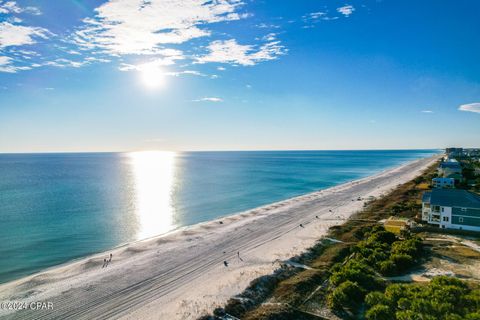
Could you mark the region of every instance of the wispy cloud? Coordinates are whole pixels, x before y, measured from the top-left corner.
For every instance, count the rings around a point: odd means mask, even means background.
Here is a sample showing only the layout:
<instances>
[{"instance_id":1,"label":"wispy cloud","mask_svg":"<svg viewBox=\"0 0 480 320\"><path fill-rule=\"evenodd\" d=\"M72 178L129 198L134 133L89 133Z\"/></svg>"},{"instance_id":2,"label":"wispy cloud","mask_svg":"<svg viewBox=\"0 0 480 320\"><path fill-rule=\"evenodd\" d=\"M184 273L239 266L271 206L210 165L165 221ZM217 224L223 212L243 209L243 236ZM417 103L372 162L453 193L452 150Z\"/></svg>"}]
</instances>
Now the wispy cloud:
<instances>
[{"instance_id":1,"label":"wispy cloud","mask_svg":"<svg viewBox=\"0 0 480 320\"><path fill-rule=\"evenodd\" d=\"M434 111L430 110L423 110L420 112L425 113L434 113Z\"/></svg>"},{"instance_id":2,"label":"wispy cloud","mask_svg":"<svg viewBox=\"0 0 480 320\"><path fill-rule=\"evenodd\" d=\"M0 15L6 15L0 23L0 72L14 73L18 71L29 70L38 66L38 63L31 62L33 57L39 56L37 52L21 49L25 46L33 45L40 40L45 40L55 35L48 30L40 27L23 25L23 20L14 15L22 13L27 14L40 15L41 11L34 7L19 7L15 1L0 1Z\"/></svg>"},{"instance_id":3,"label":"wispy cloud","mask_svg":"<svg viewBox=\"0 0 480 320\"><path fill-rule=\"evenodd\" d=\"M338 8L335 10L335 14L330 13L330 10L325 7L323 10L309 13L302 16L302 21L306 24L301 28L307 29L311 28L315 28L315 25L323 21L332 21L341 18L336 14L339 13L347 17L352 14L355 9L351 6L346 5L346 6Z\"/></svg>"},{"instance_id":4,"label":"wispy cloud","mask_svg":"<svg viewBox=\"0 0 480 320\"><path fill-rule=\"evenodd\" d=\"M216 1L200 0L108 0L93 10L92 15L84 19L71 33L56 35L45 28L28 24L22 20L24 16L17 14L42 14L36 7L21 7L14 1L0 1L0 14L7 16L0 24L0 72L15 72L44 66L59 67L79 67L96 63L118 62L120 71L138 70L149 67L173 66L168 72L177 75L187 73L176 69L182 69L196 63L216 62L247 66L263 61L276 59L287 51L277 38L277 34L273 32L252 38L249 44L239 44L233 35L230 40L225 40L225 34L218 31L211 31L210 26L215 24L217 30L220 22L226 23L247 18L252 15L243 11L245 4L243 0L220 0ZM267 28L275 29L280 26L261 23L256 26L261 29ZM35 43L35 52L24 48ZM49 50L42 50L42 46L48 46ZM182 52L177 48L182 43ZM217 74L209 77L218 78ZM180 60L182 65L178 66Z\"/></svg>"},{"instance_id":5,"label":"wispy cloud","mask_svg":"<svg viewBox=\"0 0 480 320\"><path fill-rule=\"evenodd\" d=\"M223 102L223 99L216 97L205 97L203 98L192 100L194 102L213 102L217 103L219 102Z\"/></svg>"},{"instance_id":6,"label":"wispy cloud","mask_svg":"<svg viewBox=\"0 0 480 320\"><path fill-rule=\"evenodd\" d=\"M337 8L337 12L341 13L342 14L347 17L349 17L355 10L355 8L351 5L347 5Z\"/></svg>"},{"instance_id":7,"label":"wispy cloud","mask_svg":"<svg viewBox=\"0 0 480 320\"><path fill-rule=\"evenodd\" d=\"M320 21L324 21L335 20L339 18L340 17L335 16L332 16L328 15L328 11L326 10L327 11L322 11L314 12L307 14L302 17L302 20L307 23L316 23Z\"/></svg>"},{"instance_id":8,"label":"wispy cloud","mask_svg":"<svg viewBox=\"0 0 480 320\"><path fill-rule=\"evenodd\" d=\"M6 56L0 56L0 72L9 72L11 73L16 72L16 68L12 65L13 62L11 58Z\"/></svg>"},{"instance_id":9,"label":"wispy cloud","mask_svg":"<svg viewBox=\"0 0 480 320\"><path fill-rule=\"evenodd\" d=\"M149 1L111 0L95 9L96 17L84 19L84 25L75 34L74 41L79 45L88 49L96 48L114 54L158 54L166 44L180 44L195 38L208 36L212 33L205 26L209 24L224 21L239 20L247 15L236 12L243 3L238 0L206 1L202 0L175 0L165 1L153 0Z\"/></svg>"},{"instance_id":10,"label":"wispy cloud","mask_svg":"<svg viewBox=\"0 0 480 320\"><path fill-rule=\"evenodd\" d=\"M46 62L42 65L47 66L53 66L62 68L69 67L78 68L83 66L89 64L88 60L78 61L62 58L61 58Z\"/></svg>"},{"instance_id":11,"label":"wispy cloud","mask_svg":"<svg viewBox=\"0 0 480 320\"><path fill-rule=\"evenodd\" d=\"M0 49L9 47L14 46L18 46L29 45L35 43L35 38L40 38L47 39L51 34L49 31L43 28L35 27L25 26L14 24L7 22L2 22L0 25Z\"/></svg>"},{"instance_id":12,"label":"wispy cloud","mask_svg":"<svg viewBox=\"0 0 480 320\"><path fill-rule=\"evenodd\" d=\"M480 103L469 103L471 104L466 104L459 106L458 110L463 111L478 113L480 113Z\"/></svg>"},{"instance_id":13,"label":"wispy cloud","mask_svg":"<svg viewBox=\"0 0 480 320\"><path fill-rule=\"evenodd\" d=\"M184 58L182 51L178 50L168 49L164 49L158 52L162 55L161 56L142 63L136 64L121 63L119 70L123 71L127 71L134 70L141 71L147 69L158 68L175 64L175 60L183 60Z\"/></svg>"},{"instance_id":14,"label":"wispy cloud","mask_svg":"<svg viewBox=\"0 0 480 320\"><path fill-rule=\"evenodd\" d=\"M41 11L38 8L30 6L28 7L21 7L17 5L16 1L0 1L0 14L9 14L13 13L17 14L22 13L27 13L35 15L41 15Z\"/></svg>"},{"instance_id":15,"label":"wispy cloud","mask_svg":"<svg viewBox=\"0 0 480 320\"><path fill-rule=\"evenodd\" d=\"M252 66L259 62L269 60L273 60L286 53L285 47L281 45L279 41L274 41L268 42L260 46L238 44L235 39L232 39L224 41L219 40L211 42L208 48L209 54L197 58L197 63L203 63L212 62L233 64L247 66Z\"/></svg>"}]
</instances>

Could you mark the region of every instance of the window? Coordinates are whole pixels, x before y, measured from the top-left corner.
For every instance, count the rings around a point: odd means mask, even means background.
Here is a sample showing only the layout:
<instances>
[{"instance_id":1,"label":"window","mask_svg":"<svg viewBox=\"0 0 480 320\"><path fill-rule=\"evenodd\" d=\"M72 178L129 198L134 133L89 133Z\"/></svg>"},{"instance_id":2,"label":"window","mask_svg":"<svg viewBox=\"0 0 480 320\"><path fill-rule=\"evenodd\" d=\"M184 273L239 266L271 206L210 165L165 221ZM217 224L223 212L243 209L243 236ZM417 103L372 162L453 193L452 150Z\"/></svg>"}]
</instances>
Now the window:
<instances>
[{"instance_id":1,"label":"window","mask_svg":"<svg viewBox=\"0 0 480 320\"><path fill-rule=\"evenodd\" d=\"M466 212L467 210L467 208L461 208L462 213L463 212Z\"/></svg>"},{"instance_id":2,"label":"window","mask_svg":"<svg viewBox=\"0 0 480 320\"><path fill-rule=\"evenodd\" d=\"M444 212L444 207L441 207L441 211Z\"/></svg>"},{"instance_id":3,"label":"window","mask_svg":"<svg viewBox=\"0 0 480 320\"><path fill-rule=\"evenodd\" d=\"M459 217L459 222L462 223L463 223L464 220L463 217Z\"/></svg>"}]
</instances>

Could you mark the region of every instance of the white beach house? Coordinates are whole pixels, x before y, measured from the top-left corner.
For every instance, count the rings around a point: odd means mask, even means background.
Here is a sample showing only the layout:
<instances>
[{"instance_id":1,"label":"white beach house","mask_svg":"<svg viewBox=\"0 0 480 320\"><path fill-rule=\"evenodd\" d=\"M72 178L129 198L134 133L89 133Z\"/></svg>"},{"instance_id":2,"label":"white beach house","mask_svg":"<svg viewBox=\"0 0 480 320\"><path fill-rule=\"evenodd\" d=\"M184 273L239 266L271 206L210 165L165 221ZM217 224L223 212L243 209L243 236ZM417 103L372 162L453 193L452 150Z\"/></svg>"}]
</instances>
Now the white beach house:
<instances>
[{"instance_id":1,"label":"white beach house","mask_svg":"<svg viewBox=\"0 0 480 320\"><path fill-rule=\"evenodd\" d=\"M480 231L480 195L465 190L453 189L435 189L424 193L422 200L422 220L432 224L437 225L441 228L458 229L463 230Z\"/></svg>"}]
</instances>

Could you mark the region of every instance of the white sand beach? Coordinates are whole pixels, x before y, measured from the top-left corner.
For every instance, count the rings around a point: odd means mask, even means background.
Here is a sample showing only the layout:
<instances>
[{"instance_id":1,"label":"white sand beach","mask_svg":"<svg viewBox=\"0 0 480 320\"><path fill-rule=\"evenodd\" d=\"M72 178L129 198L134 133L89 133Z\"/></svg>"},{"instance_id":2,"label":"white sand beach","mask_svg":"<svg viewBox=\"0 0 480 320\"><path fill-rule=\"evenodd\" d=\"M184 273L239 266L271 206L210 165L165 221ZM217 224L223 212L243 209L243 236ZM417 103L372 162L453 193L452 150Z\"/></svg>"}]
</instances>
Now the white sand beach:
<instances>
[{"instance_id":1,"label":"white sand beach","mask_svg":"<svg viewBox=\"0 0 480 320\"><path fill-rule=\"evenodd\" d=\"M377 197L388 192L398 185L413 179L436 160L436 157L418 160L372 176L327 189L272 204L227 217L181 229L165 235L129 244L104 253L95 255L11 282L0 285L0 301L31 302L51 302L54 310L0 310L0 319L193 319L224 303L233 295L240 293L256 277L270 273L279 266L273 262L278 259L287 259L302 252L324 236L330 226L340 224L363 207L364 200L371 196ZM112 253L114 257L106 268L102 268L104 259ZM228 267L224 266L224 261L228 261ZM239 251L241 259L236 255Z\"/></svg>"}]
</instances>

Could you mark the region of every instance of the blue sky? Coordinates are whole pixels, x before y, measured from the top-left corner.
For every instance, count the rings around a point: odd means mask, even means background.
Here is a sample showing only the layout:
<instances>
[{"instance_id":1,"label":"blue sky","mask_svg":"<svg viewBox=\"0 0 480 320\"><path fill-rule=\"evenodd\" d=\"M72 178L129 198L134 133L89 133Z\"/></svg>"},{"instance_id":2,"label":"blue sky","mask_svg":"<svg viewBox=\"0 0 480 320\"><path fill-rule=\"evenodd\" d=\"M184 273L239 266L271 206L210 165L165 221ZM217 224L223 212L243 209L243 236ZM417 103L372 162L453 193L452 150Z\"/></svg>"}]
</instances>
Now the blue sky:
<instances>
[{"instance_id":1,"label":"blue sky","mask_svg":"<svg viewBox=\"0 0 480 320\"><path fill-rule=\"evenodd\" d=\"M211 1L198 0L22 1L0 1L0 152L117 151L150 149L183 150L434 148L452 145L480 147L480 2L471 0L389 1L270 0L262 1L235 0Z\"/></svg>"}]
</instances>

